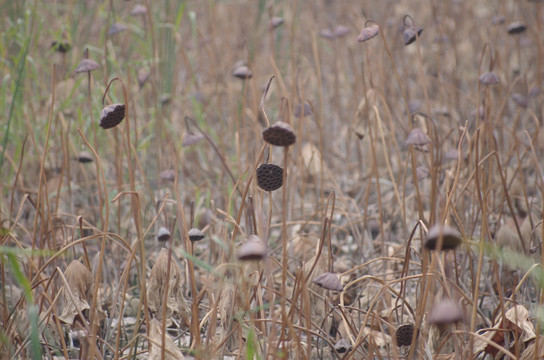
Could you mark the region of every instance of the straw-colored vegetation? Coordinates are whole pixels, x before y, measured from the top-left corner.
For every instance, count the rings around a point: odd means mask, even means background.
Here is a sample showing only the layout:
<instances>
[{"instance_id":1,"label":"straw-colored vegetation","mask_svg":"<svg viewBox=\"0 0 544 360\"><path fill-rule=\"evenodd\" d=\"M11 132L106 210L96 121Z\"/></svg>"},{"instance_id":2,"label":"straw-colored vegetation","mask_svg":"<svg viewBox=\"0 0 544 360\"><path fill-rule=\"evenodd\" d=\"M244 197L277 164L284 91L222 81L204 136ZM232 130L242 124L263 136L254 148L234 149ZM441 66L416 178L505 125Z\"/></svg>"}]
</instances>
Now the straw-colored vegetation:
<instances>
[{"instance_id":1,"label":"straw-colored vegetation","mask_svg":"<svg viewBox=\"0 0 544 360\"><path fill-rule=\"evenodd\" d=\"M543 156L544 4L538 1L374 0L350 1L271 0L0 1L0 81L0 358L139 359L544 359L544 341L541 336L544 277L542 235L544 177Z\"/></svg>"}]
</instances>

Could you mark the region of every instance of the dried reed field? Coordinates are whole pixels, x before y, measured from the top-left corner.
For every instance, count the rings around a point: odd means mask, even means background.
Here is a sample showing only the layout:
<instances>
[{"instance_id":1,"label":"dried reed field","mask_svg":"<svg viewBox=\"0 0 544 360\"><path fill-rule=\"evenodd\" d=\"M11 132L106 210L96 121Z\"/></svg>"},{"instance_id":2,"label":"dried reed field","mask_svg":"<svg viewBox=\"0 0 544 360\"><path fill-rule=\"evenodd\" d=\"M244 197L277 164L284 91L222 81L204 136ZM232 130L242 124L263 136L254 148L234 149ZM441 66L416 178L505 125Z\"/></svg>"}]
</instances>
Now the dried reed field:
<instances>
[{"instance_id":1,"label":"dried reed field","mask_svg":"<svg viewBox=\"0 0 544 360\"><path fill-rule=\"evenodd\" d=\"M532 0L343 0L134 0L128 1L56 0L1 0L0 78L0 359L544 359L543 325L544 279L543 259L544 127L544 2Z\"/></svg>"}]
</instances>

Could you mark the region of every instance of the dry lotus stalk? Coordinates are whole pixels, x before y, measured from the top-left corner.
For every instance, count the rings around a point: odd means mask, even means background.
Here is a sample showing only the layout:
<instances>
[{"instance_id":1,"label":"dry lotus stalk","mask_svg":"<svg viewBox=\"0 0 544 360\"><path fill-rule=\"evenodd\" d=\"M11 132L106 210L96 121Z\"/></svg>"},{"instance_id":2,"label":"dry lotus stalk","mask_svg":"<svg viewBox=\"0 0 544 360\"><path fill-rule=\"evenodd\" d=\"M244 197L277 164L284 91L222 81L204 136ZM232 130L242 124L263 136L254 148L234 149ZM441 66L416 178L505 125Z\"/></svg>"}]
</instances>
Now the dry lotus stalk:
<instances>
[{"instance_id":1,"label":"dry lotus stalk","mask_svg":"<svg viewBox=\"0 0 544 360\"><path fill-rule=\"evenodd\" d=\"M87 317L90 308L89 301L91 300L94 286L94 279L89 269L78 260L73 260L68 266L64 272L69 290L67 289L65 284L61 290L63 302L62 312L59 318L62 322L73 325L76 317L79 317L80 312Z\"/></svg>"},{"instance_id":2,"label":"dry lotus stalk","mask_svg":"<svg viewBox=\"0 0 544 360\"><path fill-rule=\"evenodd\" d=\"M382 348L388 346L393 343L392 338L391 336L383 332L377 330L373 330L371 327L365 326L362 331L362 333L364 337L368 337L369 341L372 341L377 347Z\"/></svg>"},{"instance_id":3,"label":"dry lotus stalk","mask_svg":"<svg viewBox=\"0 0 544 360\"><path fill-rule=\"evenodd\" d=\"M168 268L168 256L169 252L166 248L162 248L152 268L149 280L147 295L149 308L152 314L158 319L162 319L162 313L164 296L164 292L166 288L166 284ZM170 259L170 276L168 284L168 292L166 310L166 318L168 319L172 317L181 318L183 323L189 325L189 310L188 305L183 296L182 285L182 272L174 258Z\"/></svg>"},{"instance_id":4,"label":"dry lotus stalk","mask_svg":"<svg viewBox=\"0 0 544 360\"><path fill-rule=\"evenodd\" d=\"M156 319L151 319L149 329L149 353L148 360L175 360L184 359L183 353L179 349L175 344L170 336L166 333L164 345L165 349L165 355L162 359L162 338L163 332L160 321Z\"/></svg>"}]
</instances>

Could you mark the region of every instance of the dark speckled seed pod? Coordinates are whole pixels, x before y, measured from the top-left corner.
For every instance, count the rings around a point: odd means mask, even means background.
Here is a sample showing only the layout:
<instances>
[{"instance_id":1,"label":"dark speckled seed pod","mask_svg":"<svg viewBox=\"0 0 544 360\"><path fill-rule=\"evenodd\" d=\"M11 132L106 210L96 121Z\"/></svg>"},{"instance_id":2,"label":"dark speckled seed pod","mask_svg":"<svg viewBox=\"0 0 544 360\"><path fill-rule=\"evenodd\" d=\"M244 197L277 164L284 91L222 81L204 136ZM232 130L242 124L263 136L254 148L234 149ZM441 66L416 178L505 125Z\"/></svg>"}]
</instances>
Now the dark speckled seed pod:
<instances>
[{"instance_id":1,"label":"dark speckled seed pod","mask_svg":"<svg viewBox=\"0 0 544 360\"><path fill-rule=\"evenodd\" d=\"M412 342L412 340L414 329L414 325L410 324L406 324L399 326L396 331L395 335L398 347L399 346L410 346Z\"/></svg>"},{"instance_id":2,"label":"dark speckled seed pod","mask_svg":"<svg viewBox=\"0 0 544 360\"><path fill-rule=\"evenodd\" d=\"M102 109L100 120L100 126L104 129L108 129L116 126L121 123L125 116L125 104L113 104L107 106Z\"/></svg>"},{"instance_id":3,"label":"dark speckled seed pod","mask_svg":"<svg viewBox=\"0 0 544 360\"><path fill-rule=\"evenodd\" d=\"M260 188L266 191L273 191L278 189L282 186L283 182L283 170L280 166L273 164L261 164L257 169L257 183Z\"/></svg>"},{"instance_id":4,"label":"dark speckled seed pod","mask_svg":"<svg viewBox=\"0 0 544 360\"><path fill-rule=\"evenodd\" d=\"M202 231L196 228L191 228L188 233L190 241L194 242L202 240L205 236L202 232Z\"/></svg>"},{"instance_id":5,"label":"dark speckled seed pod","mask_svg":"<svg viewBox=\"0 0 544 360\"><path fill-rule=\"evenodd\" d=\"M290 125L282 121L278 121L263 131L263 139L268 143L275 146L290 146L296 142L296 136L293 130Z\"/></svg>"}]
</instances>

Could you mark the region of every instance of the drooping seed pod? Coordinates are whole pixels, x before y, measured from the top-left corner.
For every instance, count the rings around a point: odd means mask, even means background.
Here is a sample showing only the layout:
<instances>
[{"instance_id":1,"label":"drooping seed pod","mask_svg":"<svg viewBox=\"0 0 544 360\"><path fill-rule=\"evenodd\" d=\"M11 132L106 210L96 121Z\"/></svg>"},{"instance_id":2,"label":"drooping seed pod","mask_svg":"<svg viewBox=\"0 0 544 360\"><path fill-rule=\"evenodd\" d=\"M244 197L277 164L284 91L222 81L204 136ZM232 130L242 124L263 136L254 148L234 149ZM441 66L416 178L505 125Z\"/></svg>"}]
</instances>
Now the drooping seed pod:
<instances>
[{"instance_id":1,"label":"drooping seed pod","mask_svg":"<svg viewBox=\"0 0 544 360\"><path fill-rule=\"evenodd\" d=\"M100 125L103 129L107 129L112 128L116 126L121 123L125 116L125 104L113 104L107 106L102 109L100 120Z\"/></svg>"},{"instance_id":2,"label":"drooping seed pod","mask_svg":"<svg viewBox=\"0 0 544 360\"><path fill-rule=\"evenodd\" d=\"M306 103L302 104L297 104L295 107L293 112L295 117L300 118L310 116L313 114L310 104Z\"/></svg>"},{"instance_id":3,"label":"drooping seed pod","mask_svg":"<svg viewBox=\"0 0 544 360\"><path fill-rule=\"evenodd\" d=\"M343 291L344 288L337 274L329 272L326 272L322 274L313 279L313 283L328 290L339 291L337 292Z\"/></svg>"},{"instance_id":4,"label":"drooping seed pod","mask_svg":"<svg viewBox=\"0 0 544 360\"><path fill-rule=\"evenodd\" d=\"M290 146L296 142L296 136L293 129L290 125L282 121L278 121L263 131L263 139L268 143L275 146Z\"/></svg>"},{"instance_id":5,"label":"drooping seed pod","mask_svg":"<svg viewBox=\"0 0 544 360\"><path fill-rule=\"evenodd\" d=\"M108 31L108 35L111 36L115 35L124 31L128 29L129 28L125 25L121 23L117 22L114 22L110 27Z\"/></svg>"},{"instance_id":6,"label":"drooping seed pod","mask_svg":"<svg viewBox=\"0 0 544 360\"><path fill-rule=\"evenodd\" d=\"M431 140L428 135L424 133L422 129L418 128L413 128L406 139L406 145L423 146L431 143Z\"/></svg>"},{"instance_id":7,"label":"drooping seed pod","mask_svg":"<svg viewBox=\"0 0 544 360\"><path fill-rule=\"evenodd\" d=\"M430 228L425 241L425 247L429 250L453 250L462 243L462 239L457 231L452 228L448 226L439 224L435 224Z\"/></svg>"},{"instance_id":8,"label":"drooping seed pod","mask_svg":"<svg viewBox=\"0 0 544 360\"><path fill-rule=\"evenodd\" d=\"M406 28L403 33L403 37L405 46L409 45L415 41L421 34L423 30L423 28L418 28L420 27L409 26L411 27Z\"/></svg>"},{"instance_id":9,"label":"drooping seed pod","mask_svg":"<svg viewBox=\"0 0 544 360\"><path fill-rule=\"evenodd\" d=\"M260 188L266 191L273 191L278 189L282 186L283 182L283 168L277 165L273 164L261 164L257 169L257 183Z\"/></svg>"},{"instance_id":10,"label":"drooping seed pod","mask_svg":"<svg viewBox=\"0 0 544 360\"><path fill-rule=\"evenodd\" d=\"M371 24L371 25L364 27L361 31L358 37L358 42L364 42L371 39L375 37L379 34L380 30L379 26L376 24Z\"/></svg>"},{"instance_id":11,"label":"drooping seed pod","mask_svg":"<svg viewBox=\"0 0 544 360\"><path fill-rule=\"evenodd\" d=\"M527 28L526 24L520 21L510 23L507 27L507 30L508 34L513 35L521 34L521 33L525 32Z\"/></svg>"},{"instance_id":12,"label":"drooping seed pod","mask_svg":"<svg viewBox=\"0 0 544 360\"><path fill-rule=\"evenodd\" d=\"M77 156L76 158L78 162L83 163L89 163L93 161L93 157L92 156L89 152L83 151L81 151Z\"/></svg>"},{"instance_id":13,"label":"drooping seed pod","mask_svg":"<svg viewBox=\"0 0 544 360\"><path fill-rule=\"evenodd\" d=\"M480 82L485 85L495 85L499 83L500 83L500 79L498 75L496 73L492 72L486 72L481 75L479 79Z\"/></svg>"}]
</instances>

